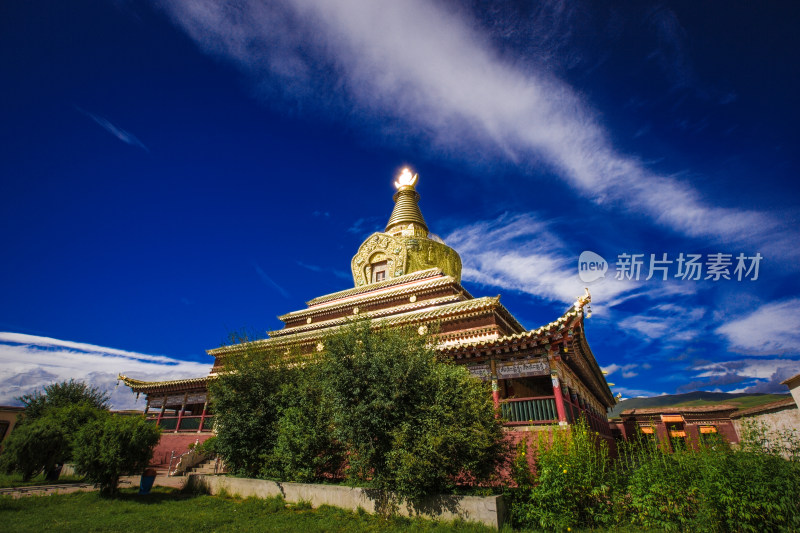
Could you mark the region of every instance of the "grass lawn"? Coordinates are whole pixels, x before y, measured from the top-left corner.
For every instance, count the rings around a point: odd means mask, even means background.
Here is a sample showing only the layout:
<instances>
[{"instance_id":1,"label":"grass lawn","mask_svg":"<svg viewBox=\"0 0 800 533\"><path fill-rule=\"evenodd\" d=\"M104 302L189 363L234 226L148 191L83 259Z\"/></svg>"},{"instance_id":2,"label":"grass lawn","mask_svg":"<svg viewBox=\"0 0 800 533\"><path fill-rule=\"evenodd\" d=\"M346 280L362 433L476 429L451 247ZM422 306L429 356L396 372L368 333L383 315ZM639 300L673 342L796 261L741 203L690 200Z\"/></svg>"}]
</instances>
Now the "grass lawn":
<instances>
[{"instance_id":1,"label":"grass lawn","mask_svg":"<svg viewBox=\"0 0 800 533\"><path fill-rule=\"evenodd\" d=\"M0 488L19 487L37 485L52 485L83 482L84 478L81 476L62 476L56 481L47 481L42 473L23 483L21 474L13 474L9 475L5 474L0 474Z\"/></svg>"},{"instance_id":2,"label":"grass lawn","mask_svg":"<svg viewBox=\"0 0 800 533\"><path fill-rule=\"evenodd\" d=\"M110 532L245 532L254 531L287 532L381 532L385 531L458 532L488 533L493 530L481 525L462 523L441 523L427 520L398 518L387 520L364 513L356 513L325 506L313 510L303 505L288 505L281 499L258 500L254 499L241 500L202 495L183 494L173 489L157 487L148 496L139 496L134 489L126 489L115 499L102 499L97 492L20 498L0 497L0 523L4 532Z\"/></svg>"}]
</instances>

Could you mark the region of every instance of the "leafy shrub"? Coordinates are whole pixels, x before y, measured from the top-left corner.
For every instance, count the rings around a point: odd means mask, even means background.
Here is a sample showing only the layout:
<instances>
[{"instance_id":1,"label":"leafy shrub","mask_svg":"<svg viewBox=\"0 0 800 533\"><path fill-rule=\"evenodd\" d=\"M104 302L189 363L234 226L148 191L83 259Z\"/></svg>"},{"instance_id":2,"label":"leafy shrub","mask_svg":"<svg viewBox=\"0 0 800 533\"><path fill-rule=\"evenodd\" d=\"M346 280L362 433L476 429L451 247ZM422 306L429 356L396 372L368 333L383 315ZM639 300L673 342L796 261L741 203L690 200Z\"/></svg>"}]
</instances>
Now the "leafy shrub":
<instances>
[{"instance_id":1,"label":"leafy shrub","mask_svg":"<svg viewBox=\"0 0 800 533\"><path fill-rule=\"evenodd\" d=\"M160 429L146 422L143 417L107 415L100 419L92 421L83 426L75 438L74 461L78 472L85 475L87 479L100 486L101 494L112 495L116 493L119 477L142 470L148 465L160 436Z\"/></svg>"},{"instance_id":2,"label":"leafy shrub","mask_svg":"<svg viewBox=\"0 0 800 533\"><path fill-rule=\"evenodd\" d=\"M332 402L335 437L346 447L349 464L348 478L362 483L367 482L378 489L389 490L414 501L428 494L451 489L457 475L466 473L483 480L494 471L502 454L502 429L496 417L488 388L461 367L438 360L431 338L409 329L372 329L367 321L350 325L324 341L326 353L321 365L326 393Z\"/></svg>"},{"instance_id":3,"label":"leafy shrub","mask_svg":"<svg viewBox=\"0 0 800 533\"><path fill-rule=\"evenodd\" d=\"M430 339L413 331L384 330L372 332L368 323L357 323L323 340L327 353L317 360L302 360L296 355L259 349L257 344L245 343L243 354L227 358L225 371L210 384L218 436L214 446L234 474L294 481L313 481L338 470L347 455L349 479L392 491L412 499L452 487L458 474L468 473L482 480L493 472L502 448L502 434L487 388L461 367L438 361Z\"/></svg>"},{"instance_id":4,"label":"leafy shrub","mask_svg":"<svg viewBox=\"0 0 800 533\"><path fill-rule=\"evenodd\" d=\"M23 481L27 481L34 475L43 470L47 473L53 472L57 465L70 461L73 455L74 436L84 425L105 415L105 411L96 408L87 403L81 403L60 407L48 407L40 412L33 419L25 419L9 436L4 445L4 450L0 460L3 469L7 474L16 471L22 473Z\"/></svg>"},{"instance_id":5,"label":"leafy shrub","mask_svg":"<svg viewBox=\"0 0 800 533\"><path fill-rule=\"evenodd\" d=\"M584 419L567 429L555 426L549 431L540 431L536 444L535 473L529 469L526 456L527 443L523 442L518 448L512 472L519 489L512 512L512 517L516 525L549 530L565 530L573 526L595 527L614 523L617 515L613 500L616 482L615 473L610 462L607 444L586 423Z\"/></svg>"},{"instance_id":6,"label":"leafy shrub","mask_svg":"<svg viewBox=\"0 0 800 533\"><path fill-rule=\"evenodd\" d=\"M25 407L25 420L31 421L45 414L48 409L66 407L83 404L93 408L104 410L108 409L109 396L98 388L89 386L84 383L70 379L70 380L51 384L44 387L42 392L37 391L31 394L27 394L17 398Z\"/></svg>"},{"instance_id":7,"label":"leafy shrub","mask_svg":"<svg viewBox=\"0 0 800 533\"><path fill-rule=\"evenodd\" d=\"M609 464L603 446L590 445L592 433L581 423L570 434L555 432L552 443L539 439L536 473L527 470L520 449L515 460L515 478L523 475L519 491L512 495L512 517L517 525L561 531L569 527L609 527L632 526L661 531L800 531L800 463L784 459L786 449L761 446L762 438L758 438L758 447L744 440L740 449L733 449L719 438L691 444L682 450L673 452L642 435L630 443L620 443L618 460Z\"/></svg>"},{"instance_id":8,"label":"leafy shrub","mask_svg":"<svg viewBox=\"0 0 800 533\"><path fill-rule=\"evenodd\" d=\"M333 438L332 415L330 403L322 391L318 366L310 366L300 370L294 371L294 382L283 386L281 392L281 407L278 422L278 436L273 450L272 475L289 481L308 482L322 478L327 473L331 473L339 469L343 459L341 446Z\"/></svg>"},{"instance_id":9,"label":"leafy shrub","mask_svg":"<svg viewBox=\"0 0 800 533\"><path fill-rule=\"evenodd\" d=\"M218 453L217 446L217 436L212 436L207 439L196 446L196 451L203 454L209 455L213 455Z\"/></svg>"},{"instance_id":10,"label":"leafy shrub","mask_svg":"<svg viewBox=\"0 0 800 533\"><path fill-rule=\"evenodd\" d=\"M238 338L237 342L245 342L245 353L227 358L225 370L210 386L217 434L213 447L224 459L230 471L238 475L273 478L289 481L310 481L321 478L325 471L333 469L341 460L337 445L331 438L331 417L324 397L315 365L290 365L291 357L284 353L256 349L246 343L246 339Z\"/></svg>"}]
</instances>

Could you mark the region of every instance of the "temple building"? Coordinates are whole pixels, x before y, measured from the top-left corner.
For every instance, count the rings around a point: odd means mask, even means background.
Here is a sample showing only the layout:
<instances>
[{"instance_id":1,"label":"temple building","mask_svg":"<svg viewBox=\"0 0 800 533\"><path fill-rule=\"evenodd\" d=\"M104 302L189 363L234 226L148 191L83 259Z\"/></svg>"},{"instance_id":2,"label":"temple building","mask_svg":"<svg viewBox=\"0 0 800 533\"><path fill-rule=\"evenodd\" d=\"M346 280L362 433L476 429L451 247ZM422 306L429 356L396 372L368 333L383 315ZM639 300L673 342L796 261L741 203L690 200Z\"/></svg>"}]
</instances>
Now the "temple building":
<instances>
[{"instance_id":1,"label":"temple building","mask_svg":"<svg viewBox=\"0 0 800 533\"><path fill-rule=\"evenodd\" d=\"M384 231L372 234L363 242L350 262L354 287L312 299L306 307L280 316L284 328L270 332L267 339L207 350L216 359L208 376L177 381L147 382L119 376L133 391L147 395L146 417L173 434L209 434L214 422L209 410L206 384L224 367L226 358L255 349L272 349L312 356L325 350L325 337L357 317L371 320L375 327L413 327L423 335L433 326L439 350L479 379L491 382L492 398L509 430L556 424L568 425L583 415L596 432L611 438L606 412L616 402L587 342L584 325L591 299L588 289L562 315L536 329L526 330L496 297L473 297L461 284L461 260L459 254L429 230L419 207L420 196L415 188L417 177L405 169L395 183L394 207Z\"/></svg>"}]
</instances>

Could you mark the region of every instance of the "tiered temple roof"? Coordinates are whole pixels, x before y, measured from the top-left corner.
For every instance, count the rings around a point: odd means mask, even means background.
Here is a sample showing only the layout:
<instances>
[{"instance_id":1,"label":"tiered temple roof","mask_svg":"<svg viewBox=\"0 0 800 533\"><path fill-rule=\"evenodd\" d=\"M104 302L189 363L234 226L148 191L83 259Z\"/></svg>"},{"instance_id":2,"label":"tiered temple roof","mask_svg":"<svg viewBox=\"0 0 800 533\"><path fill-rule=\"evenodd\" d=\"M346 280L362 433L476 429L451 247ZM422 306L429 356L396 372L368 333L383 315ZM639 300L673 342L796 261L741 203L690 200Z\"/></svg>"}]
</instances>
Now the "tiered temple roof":
<instances>
[{"instance_id":1,"label":"tiered temple roof","mask_svg":"<svg viewBox=\"0 0 800 533\"><path fill-rule=\"evenodd\" d=\"M415 189L417 178L405 170L396 184L395 205L385 231L372 234L364 241L350 263L355 287L309 300L307 307L277 317L285 324L282 329L268 332L267 339L207 350L216 359L210 377L223 368L227 357L250 350L278 350L312 356L324 350L325 337L356 319L370 320L373 327L414 327L422 334L432 329L438 341L438 350L483 378L493 380L493 388L497 391L498 365L513 367L514 375L552 377L554 391L560 387L566 400L599 416L616 403L586 340L584 326L584 310L591 300L588 290L562 316L534 330L526 330L500 302L500 296L475 298L460 285L461 260L457 253L429 231L418 205L419 195ZM158 393L186 388L204 387L207 378L158 382L143 382L120 376L135 391ZM529 373L520 373L515 365L529 365Z\"/></svg>"}]
</instances>

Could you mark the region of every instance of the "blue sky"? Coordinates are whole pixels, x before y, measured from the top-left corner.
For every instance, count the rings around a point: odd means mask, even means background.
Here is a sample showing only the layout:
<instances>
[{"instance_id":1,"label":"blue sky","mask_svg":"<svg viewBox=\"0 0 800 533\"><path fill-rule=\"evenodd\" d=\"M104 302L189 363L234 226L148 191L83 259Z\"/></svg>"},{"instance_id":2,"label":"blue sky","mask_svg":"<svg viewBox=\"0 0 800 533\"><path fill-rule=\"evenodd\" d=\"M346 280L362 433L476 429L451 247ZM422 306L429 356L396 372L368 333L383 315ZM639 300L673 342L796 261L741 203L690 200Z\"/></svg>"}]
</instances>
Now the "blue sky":
<instances>
[{"instance_id":1,"label":"blue sky","mask_svg":"<svg viewBox=\"0 0 800 533\"><path fill-rule=\"evenodd\" d=\"M798 158L800 13L792 3L559 2L355 1L240 1L221 7L210 1L119 2L4 2L0 7L0 296L0 404L54 379L83 378L112 389L116 371L147 379L203 375L211 362L204 350L219 346L233 329L272 330L282 326L275 316L304 307L305 300L352 286L348 262L365 236L384 227L392 208L392 181L406 164L420 174L421 208L431 229L462 254L465 286L476 296L502 294L502 303L532 329L559 316L589 286L594 314L587 322L588 341L614 387L626 397L701 390L784 392L780 381L800 371ZM586 283L579 277L578 256L590 250L607 262L606 277ZM699 255L700 280L677 278L680 256ZM626 255L642 254L640 279L617 272ZM706 279L714 262L732 279ZM667 268L648 280L651 257ZM130 406L130 396L117 389L115 406ZM758 253L758 279L750 269ZM741 253L746 271L735 271Z\"/></svg>"}]
</instances>

